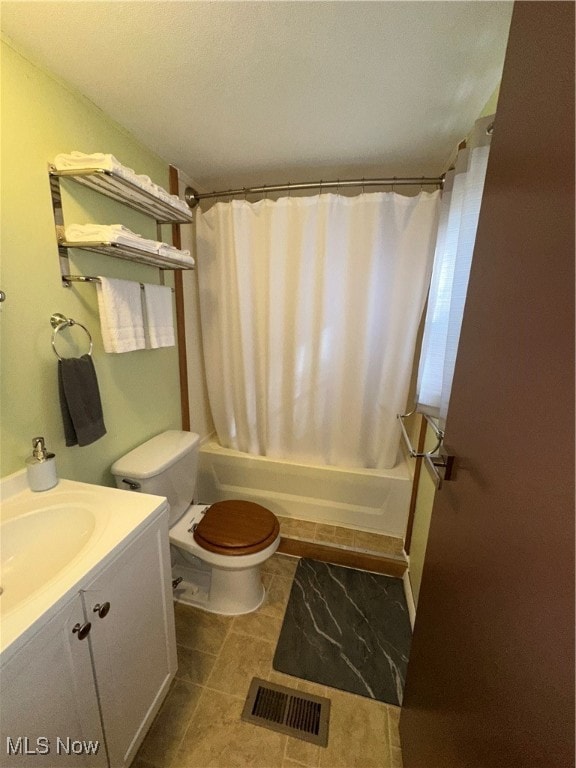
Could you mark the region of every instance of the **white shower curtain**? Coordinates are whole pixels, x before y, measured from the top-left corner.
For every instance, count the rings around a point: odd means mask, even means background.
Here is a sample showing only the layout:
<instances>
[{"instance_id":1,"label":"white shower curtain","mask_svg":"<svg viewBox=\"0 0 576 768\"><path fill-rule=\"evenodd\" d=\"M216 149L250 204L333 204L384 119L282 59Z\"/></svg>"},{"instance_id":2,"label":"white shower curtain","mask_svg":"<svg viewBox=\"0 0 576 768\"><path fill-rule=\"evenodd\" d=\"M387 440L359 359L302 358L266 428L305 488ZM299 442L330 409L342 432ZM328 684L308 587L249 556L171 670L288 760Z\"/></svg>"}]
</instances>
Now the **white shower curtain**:
<instances>
[{"instance_id":1,"label":"white shower curtain","mask_svg":"<svg viewBox=\"0 0 576 768\"><path fill-rule=\"evenodd\" d=\"M251 203L240 200L217 204L197 218L197 255L203 340L210 402L220 444L248 453L308 463L371 468L393 467L397 460L399 437L396 415L405 407L419 322L428 289L437 223L439 191L408 197L389 192L346 197L331 194Z\"/></svg>"}]
</instances>

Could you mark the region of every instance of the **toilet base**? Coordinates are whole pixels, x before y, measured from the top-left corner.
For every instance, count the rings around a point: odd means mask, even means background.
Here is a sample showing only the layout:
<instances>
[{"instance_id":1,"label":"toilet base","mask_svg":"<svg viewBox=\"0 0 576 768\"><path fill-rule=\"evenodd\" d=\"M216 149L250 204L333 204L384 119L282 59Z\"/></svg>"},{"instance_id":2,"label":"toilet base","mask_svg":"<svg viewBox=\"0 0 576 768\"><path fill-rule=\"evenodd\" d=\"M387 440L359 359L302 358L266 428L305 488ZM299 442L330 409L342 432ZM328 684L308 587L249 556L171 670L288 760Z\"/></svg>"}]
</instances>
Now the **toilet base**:
<instances>
[{"instance_id":1,"label":"toilet base","mask_svg":"<svg viewBox=\"0 0 576 768\"><path fill-rule=\"evenodd\" d=\"M240 571L224 571L215 569L197 568L190 564L181 562L173 565L172 572L173 579L181 577L182 581L174 591L174 601L217 614L234 616L253 612L261 606L265 597L265 591L258 566Z\"/></svg>"},{"instance_id":2,"label":"toilet base","mask_svg":"<svg viewBox=\"0 0 576 768\"><path fill-rule=\"evenodd\" d=\"M183 581L174 591L175 600L218 614L234 616L249 613L258 609L264 600L265 592L260 573L260 566L274 554L281 540L279 535L264 549L250 554L236 555L222 554L200 547L194 539L193 533L194 527L208 508L206 505L191 505L186 512L170 529L170 537L173 578L182 577Z\"/></svg>"}]
</instances>

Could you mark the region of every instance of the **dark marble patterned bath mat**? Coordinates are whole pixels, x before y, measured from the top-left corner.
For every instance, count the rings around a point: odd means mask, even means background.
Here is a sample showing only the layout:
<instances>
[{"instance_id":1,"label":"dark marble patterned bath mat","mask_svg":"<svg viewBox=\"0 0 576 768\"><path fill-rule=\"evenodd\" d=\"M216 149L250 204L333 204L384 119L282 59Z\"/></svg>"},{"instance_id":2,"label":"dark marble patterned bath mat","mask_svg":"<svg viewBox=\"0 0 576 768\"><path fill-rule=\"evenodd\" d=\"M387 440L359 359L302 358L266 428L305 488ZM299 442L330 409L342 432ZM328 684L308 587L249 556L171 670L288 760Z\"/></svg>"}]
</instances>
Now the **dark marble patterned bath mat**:
<instances>
[{"instance_id":1,"label":"dark marble patterned bath mat","mask_svg":"<svg viewBox=\"0 0 576 768\"><path fill-rule=\"evenodd\" d=\"M395 705L401 705L411 637L411 629L402 580L303 558L296 571L273 663L274 670Z\"/></svg>"}]
</instances>

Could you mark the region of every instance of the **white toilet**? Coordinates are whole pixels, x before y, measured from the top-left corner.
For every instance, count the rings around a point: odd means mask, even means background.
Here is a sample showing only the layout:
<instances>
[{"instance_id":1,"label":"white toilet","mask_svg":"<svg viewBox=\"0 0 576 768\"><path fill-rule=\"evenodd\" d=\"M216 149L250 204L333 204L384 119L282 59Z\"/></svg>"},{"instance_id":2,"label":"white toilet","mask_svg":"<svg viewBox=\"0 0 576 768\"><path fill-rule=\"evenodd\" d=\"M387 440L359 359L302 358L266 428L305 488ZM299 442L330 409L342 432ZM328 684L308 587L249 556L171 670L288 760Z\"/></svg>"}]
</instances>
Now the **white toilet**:
<instances>
[{"instance_id":1,"label":"white toilet","mask_svg":"<svg viewBox=\"0 0 576 768\"><path fill-rule=\"evenodd\" d=\"M180 581L175 589L175 600L193 605L215 613L233 615L248 613L257 609L263 601L265 592L260 575L260 565L273 555L280 542L279 523L273 513L260 505L246 501L223 501L210 505L194 504L200 437L194 433L171 430L158 435L116 461L111 469L119 488L167 497L170 507L170 538L174 579Z\"/></svg>"}]
</instances>

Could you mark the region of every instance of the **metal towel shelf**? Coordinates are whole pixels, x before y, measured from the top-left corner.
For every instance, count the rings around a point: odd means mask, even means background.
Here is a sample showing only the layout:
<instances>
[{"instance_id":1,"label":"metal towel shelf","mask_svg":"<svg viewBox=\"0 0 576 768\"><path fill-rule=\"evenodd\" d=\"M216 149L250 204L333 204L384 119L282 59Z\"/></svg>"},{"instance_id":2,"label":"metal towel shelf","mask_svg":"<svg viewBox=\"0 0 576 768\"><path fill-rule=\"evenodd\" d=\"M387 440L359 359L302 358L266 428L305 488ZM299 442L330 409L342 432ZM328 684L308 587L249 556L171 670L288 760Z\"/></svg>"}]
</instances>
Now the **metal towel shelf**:
<instances>
[{"instance_id":1,"label":"metal towel shelf","mask_svg":"<svg viewBox=\"0 0 576 768\"><path fill-rule=\"evenodd\" d=\"M68 275L62 275L63 282L68 283L74 282L89 283L100 284L101 282L100 277L92 276ZM141 281L139 284L141 289L143 290L145 286ZM175 288L170 288L173 294L175 292Z\"/></svg>"},{"instance_id":2,"label":"metal towel shelf","mask_svg":"<svg viewBox=\"0 0 576 768\"><path fill-rule=\"evenodd\" d=\"M68 287L76 277L69 274L69 249L85 250L146 265L158 267L163 277L163 270L185 270L193 268L194 264L186 264L170 256L110 241L94 242L90 241L78 242L66 242L60 178L66 178L90 188L139 212L152 217L156 220L156 241L162 241L162 224L191 223L193 215L191 210L184 211L172 202L154 193L140 187L115 172L100 168L94 169L76 169L58 170L51 163L48 167L53 212L63 287Z\"/></svg>"},{"instance_id":3,"label":"metal towel shelf","mask_svg":"<svg viewBox=\"0 0 576 768\"><path fill-rule=\"evenodd\" d=\"M441 489L443 482L452 480L453 466L455 457L447 454L443 448L444 433L433 420L433 419L426 414L421 414L426 420L433 430L437 440L436 446L429 452L417 452L412 445L408 434L405 427L404 420L415 413L415 410L408 413L397 415L401 428L404 441L411 458L422 458L432 478L437 489ZM439 473L438 469L444 469L443 476Z\"/></svg>"}]
</instances>

